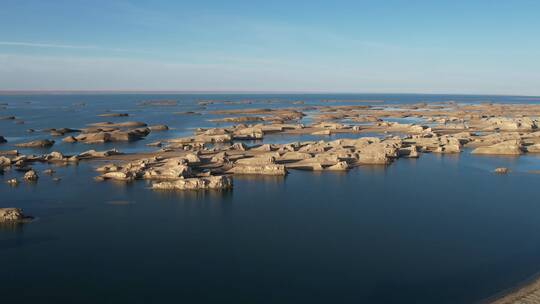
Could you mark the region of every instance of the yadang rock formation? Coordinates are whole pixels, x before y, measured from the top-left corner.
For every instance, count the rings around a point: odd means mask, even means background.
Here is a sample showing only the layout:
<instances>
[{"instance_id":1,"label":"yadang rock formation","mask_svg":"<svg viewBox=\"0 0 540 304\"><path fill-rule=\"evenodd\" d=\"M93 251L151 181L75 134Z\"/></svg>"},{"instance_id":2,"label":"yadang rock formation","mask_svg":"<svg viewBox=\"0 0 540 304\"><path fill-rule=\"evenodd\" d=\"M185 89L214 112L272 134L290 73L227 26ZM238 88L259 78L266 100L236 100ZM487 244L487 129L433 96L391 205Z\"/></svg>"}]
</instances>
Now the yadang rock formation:
<instances>
[{"instance_id":1,"label":"yadang rock formation","mask_svg":"<svg viewBox=\"0 0 540 304\"><path fill-rule=\"evenodd\" d=\"M530 153L540 153L540 132L539 127L540 105L523 105L485 104L461 105L451 102L426 104L422 103L394 106L355 104L344 106L306 106L297 102L298 107L274 109L261 108L209 111L205 114L224 116L212 120L234 124L223 127L196 128L190 136L164 139L146 144L157 149L148 153L123 154L116 150L97 151L93 150L73 155L65 155L58 150L42 155L21 155L16 151L0 151L0 168L13 168L25 171L31 177L31 167L35 162L72 164L82 161L100 160L107 163L97 166L98 175L95 180L113 180L127 182L142 180L150 181L152 189L186 190L207 189L228 189L233 186L232 179L235 175L265 175L284 176L293 170L328 171L346 171L359 166L388 165L402 158L421 158L422 153L457 154L466 151L478 157L485 155L502 155L518 157ZM64 137L63 142L95 144L143 140L149 133L168 130L168 126L161 124L148 126L145 122L127 121L94 123L82 129L51 129L54 135L78 132L80 134ZM257 143L273 135L288 136L315 136L318 140L297 141L279 144ZM20 147L50 147L55 141L39 140L16 145ZM309 123L300 123L307 113L311 113ZM332 136L346 134L349 138L336 139ZM504 173L502 168L497 173Z\"/></svg>"}]
</instances>

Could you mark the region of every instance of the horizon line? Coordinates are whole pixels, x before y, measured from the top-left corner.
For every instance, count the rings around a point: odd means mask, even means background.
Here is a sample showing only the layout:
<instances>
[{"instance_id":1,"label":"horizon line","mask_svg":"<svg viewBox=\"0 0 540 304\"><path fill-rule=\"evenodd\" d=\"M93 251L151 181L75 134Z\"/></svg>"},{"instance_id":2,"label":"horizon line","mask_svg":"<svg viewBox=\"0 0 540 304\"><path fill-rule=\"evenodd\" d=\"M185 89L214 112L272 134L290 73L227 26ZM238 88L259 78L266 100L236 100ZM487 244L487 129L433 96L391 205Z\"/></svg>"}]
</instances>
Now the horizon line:
<instances>
[{"instance_id":1,"label":"horizon line","mask_svg":"<svg viewBox=\"0 0 540 304\"><path fill-rule=\"evenodd\" d=\"M345 94L396 95L427 95L456 96L491 96L514 97L540 97L540 95L504 94L476 93L438 93L400 92L371 92L349 91L304 91L300 90L296 91L292 90L287 90L283 91L277 90L272 91L229 90L121 90L103 90L99 89L93 90L82 90L44 89L28 90L0 90L0 95L22 95L26 94L30 95L39 94L86 94L90 95L95 94L134 94L132 93L141 94L341 94L345 95Z\"/></svg>"}]
</instances>

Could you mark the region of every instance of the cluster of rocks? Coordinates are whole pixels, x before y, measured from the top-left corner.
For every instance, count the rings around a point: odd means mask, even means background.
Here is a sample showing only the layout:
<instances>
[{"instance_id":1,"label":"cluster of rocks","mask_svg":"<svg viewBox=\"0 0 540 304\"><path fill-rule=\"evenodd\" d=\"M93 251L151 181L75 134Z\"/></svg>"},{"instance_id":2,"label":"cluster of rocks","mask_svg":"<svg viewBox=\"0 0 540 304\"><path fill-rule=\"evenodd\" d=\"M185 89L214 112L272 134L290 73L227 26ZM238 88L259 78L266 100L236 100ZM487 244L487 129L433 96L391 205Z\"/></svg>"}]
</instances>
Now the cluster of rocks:
<instances>
[{"instance_id":1,"label":"cluster of rocks","mask_svg":"<svg viewBox=\"0 0 540 304\"><path fill-rule=\"evenodd\" d=\"M360 165L387 165L399 158L417 158L422 153L460 153L465 148L472 147L472 153L479 155L519 155L525 153L540 153L540 133L537 119L531 115L540 115L540 106L513 107L505 105L460 105L449 102L437 104L400 105L399 108L367 105L306 107L278 109L245 109L214 111L209 113L219 115L235 115L215 120L221 122L243 122L229 127L196 129L192 136L165 140L148 144L161 149L152 154L136 154L115 158L119 163L100 166L98 180L118 180L127 182L139 179L151 180L153 189L191 190L196 189L229 189L233 185L231 176L244 174L285 176L290 170L345 171ZM141 122L128 121L119 123L107 122L94 123L81 130L63 128L49 130L54 137L78 131L79 135L64 137L65 142L97 143L138 140L147 136L150 132L168 130L166 125L149 126ZM26 171L24 179L28 181L37 181L37 174L28 166L33 162L76 162L83 159L105 158L119 155L116 150L98 152L91 150L77 155L65 156L60 151L38 156L30 155L14 155L0 156L0 168L15 166L17 170ZM300 135L326 135L365 132L381 133L381 137L363 137L348 139L295 142L286 144L262 144L249 146L241 142L245 140L262 140L267 134ZM36 140L16 145L20 147L49 147L55 144L53 140ZM427 125L383 121L388 118L414 117L423 120ZM305 116L304 111L318 111L310 124L292 123ZM127 116L121 113L107 113L99 115L104 117ZM509 172L496 169L497 174ZM151 105L163 105L159 102Z\"/></svg>"},{"instance_id":2,"label":"cluster of rocks","mask_svg":"<svg viewBox=\"0 0 540 304\"><path fill-rule=\"evenodd\" d=\"M12 153L4 155L0 155L0 171L2 174L5 170L14 169L18 171L24 172L23 180L27 182L36 182L39 177L36 171L32 169L31 165L38 162L43 163L51 163L64 165L77 163L82 160L99 159L115 155L120 155L121 153L114 149L110 150L102 151L89 150L75 155L66 156L59 152L55 151L47 154L39 155L21 155L16 151ZM7 179L7 183L14 186L18 184L18 180L16 178ZM51 175L55 172L51 169L47 169L43 173ZM57 181L60 179L56 177L53 180Z\"/></svg>"},{"instance_id":3,"label":"cluster of rocks","mask_svg":"<svg viewBox=\"0 0 540 304\"><path fill-rule=\"evenodd\" d=\"M320 171L345 171L358 165L387 165L399 157L414 158L419 157L419 152L454 153L460 152L461 144L467 141L450 135L431 134L431 137L411 136L404 138L395 136L382 139L375 137L364 137L356 139L342 139L331 141L296 142L287 144L266 144L249 146L239 143L222 146L203 146L199 150L187 151L168 151L156 156L118 164L108 164L97 169L101 173L97 180L113 179L114 180L131 181L139 179L155 180L153 189L192 189L198 185L201 189L216 188L230 188L233 184L227 180L229 175L273 175L282 176L287 174L289 169ZM214 138L213 144L217 135L204 135ZM212 180L221 182L213 184ZM224 185L218 187L209 185Z\"/></svg>"}]
</instances>

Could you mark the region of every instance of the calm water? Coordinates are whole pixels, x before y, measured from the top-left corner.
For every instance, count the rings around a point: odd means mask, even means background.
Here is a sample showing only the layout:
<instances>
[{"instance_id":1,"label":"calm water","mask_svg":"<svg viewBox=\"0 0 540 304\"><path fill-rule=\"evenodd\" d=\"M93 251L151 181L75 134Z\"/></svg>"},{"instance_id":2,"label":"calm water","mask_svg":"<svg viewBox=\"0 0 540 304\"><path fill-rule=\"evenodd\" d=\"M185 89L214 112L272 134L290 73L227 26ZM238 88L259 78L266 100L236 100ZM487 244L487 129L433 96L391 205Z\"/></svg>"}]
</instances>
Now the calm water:
<instances>
[{"instance_id":1,"label":"calm water","mask_svg":"<svg viewBox=\"0 0 540 304\"><path fill-rule=\"evenodd\" d=\"M93 164L55 168L62 181L57 184L44 174L36 185L22 184L14 189L0 182L0 207L19 207L39 219L23 226L0 226L1 301L74 303L474 303L540 272L540 204L538 200L540 175L528 174L527 170L540 170L540 157L530 155L519 158L479 157L466 151L459 156L424 154L417 160L400 159L387 167L363 167L344 173L318 173L293 171L285 178L235 178L235 189L228 192L152 192L144 181L132 183L94 183ZM162 138L187 135L197 126L212 126L205 116L173 115L180 111L205 111L246 105L212 105L204 109L194 103L198 100L255 100L249 107L283 107L319 104L322 99L367 99L399 104L432 101L480 102L485 101L525 103L539 100L514 97L402 95L80 95L35 95L31 96L0 96L0 103L9 103L0 116L14 115L26 122L0 121L0 133L13 143L31 138L49 138L48 133L27 133L26 128L81 127L91 122L132 120L168 124L174 130L153 134L142 142L110 146L125 151L144 150L146 143ZM136 103L149 99L175 99L180 103L173 107L140 107ZM75 152L103 146L57 144L52 150ZM133 118L102 118L94 116L107 110L129 112ZM497 166L507 166L514 171L505 177L490 173ZM305 139L276 136L264 139L270 143ZM6 173L1 179L5 180L18 173ZM306 101L305 105L291 105L298 100ZM11 149L11 144L3 144L0 149ZM47 165L37 165L39 171Z\"/></svg>"}]
</instances>

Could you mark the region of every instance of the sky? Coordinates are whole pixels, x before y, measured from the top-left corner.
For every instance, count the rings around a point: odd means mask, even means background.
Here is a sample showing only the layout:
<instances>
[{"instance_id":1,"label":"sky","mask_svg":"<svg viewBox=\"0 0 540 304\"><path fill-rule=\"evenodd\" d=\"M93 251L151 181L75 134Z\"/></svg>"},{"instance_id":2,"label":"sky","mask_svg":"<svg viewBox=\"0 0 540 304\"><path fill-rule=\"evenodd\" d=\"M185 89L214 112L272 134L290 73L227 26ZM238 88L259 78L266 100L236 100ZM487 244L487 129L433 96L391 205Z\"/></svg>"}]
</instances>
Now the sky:
<instances>
[{"instance_id":1,"label":"sky","mask_svg":"<svg viewBox=\"0 0 540 304\"><path fill-rule=\"evenodd\" d=\"M540 95L540 1L532 0L483 0L421 1L409 0L339 1L298 0L202 1L163 0L159 1L71 0L0 0L0 90L80 90L231 91L420 93Z\"/></svg>"}]
</instances>

